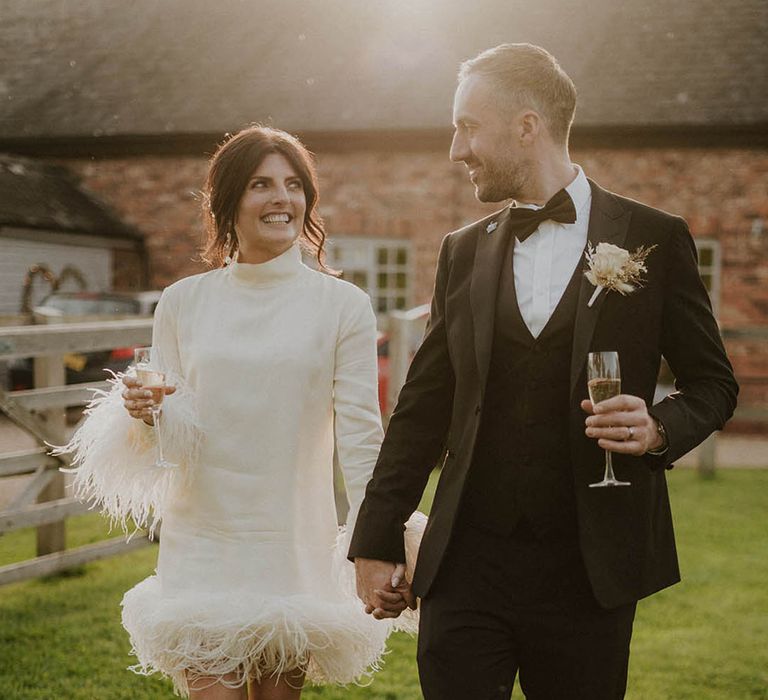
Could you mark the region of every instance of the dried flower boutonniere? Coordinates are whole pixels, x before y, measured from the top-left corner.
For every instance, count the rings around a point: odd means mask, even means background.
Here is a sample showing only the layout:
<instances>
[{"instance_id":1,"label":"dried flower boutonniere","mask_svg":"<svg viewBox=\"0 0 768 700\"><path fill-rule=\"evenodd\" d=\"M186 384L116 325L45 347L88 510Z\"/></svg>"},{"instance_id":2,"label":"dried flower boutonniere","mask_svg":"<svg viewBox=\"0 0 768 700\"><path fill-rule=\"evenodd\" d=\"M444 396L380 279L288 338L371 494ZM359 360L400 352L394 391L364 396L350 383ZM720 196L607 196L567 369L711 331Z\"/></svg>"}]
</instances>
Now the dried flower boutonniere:
<instances>
[{"instance_id":1,"label":"dried flower boutonniere","mask_svg":"<svg viewBox=\"0 0 768 700\"><path fill-rule=\"evenodd\" d=\"M647 271L645 261L648 255L656 246L647 247L643 246L631 253L624 249L609 243L601 242L595 247L588 245L585 255L588 267L585 276L596 288L587 305L591 307L603 289L613 290L625 295L629 294L641 285L643 273Z\"/></svg>"}]
</instances>

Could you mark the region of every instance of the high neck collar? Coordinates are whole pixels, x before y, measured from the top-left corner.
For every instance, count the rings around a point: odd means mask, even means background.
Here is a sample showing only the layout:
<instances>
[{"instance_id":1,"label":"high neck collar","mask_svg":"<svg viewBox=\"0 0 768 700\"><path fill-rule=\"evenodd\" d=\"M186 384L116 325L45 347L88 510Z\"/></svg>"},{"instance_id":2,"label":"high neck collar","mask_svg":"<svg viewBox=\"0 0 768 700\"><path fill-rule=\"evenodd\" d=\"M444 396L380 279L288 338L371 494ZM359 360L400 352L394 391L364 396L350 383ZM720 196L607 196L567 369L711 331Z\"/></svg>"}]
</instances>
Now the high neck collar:
<instances>
[{"instance_id":1,"label":"high neck collar","mask_svg":"<svg viewBox=\"0 0 768 700\"><path fill-rule=\"evenodd\" d=\"M233 262L227 267L227 271L237 283L254 287L268 287L277 285L291 280L298 276L304 268L301 257L301 252L298 245L294 244L285 252L263 263L256 264Z\"/></svg>"}]
</instances>

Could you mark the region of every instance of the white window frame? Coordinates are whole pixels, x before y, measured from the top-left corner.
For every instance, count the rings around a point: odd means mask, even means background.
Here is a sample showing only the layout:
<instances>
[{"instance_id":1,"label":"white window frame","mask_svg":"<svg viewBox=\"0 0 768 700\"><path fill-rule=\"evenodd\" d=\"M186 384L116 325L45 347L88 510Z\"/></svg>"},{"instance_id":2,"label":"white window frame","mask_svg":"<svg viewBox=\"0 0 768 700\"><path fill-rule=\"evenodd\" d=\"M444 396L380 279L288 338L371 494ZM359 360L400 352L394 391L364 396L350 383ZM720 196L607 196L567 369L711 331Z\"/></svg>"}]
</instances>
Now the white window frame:
<instances>
[{"instance_id":1,"label":"white window frame","mask_svg":"<svg viewBox=\"0 0 768 700\"><path fill-rule=\"evenodd\" d=\"M410 239L395 239L352 236L338 236L327 240L327 262L330 267L341 270L343 278L357 284L368 293L377 316L384 316L391 311L408 309L412 304L413 282L413 247ZM397 276L405 274L405 287L397 287ZM404 263L397 260L398 250L405 250L406 257ZM386 275L386 286L382 289L379 284L379 275ZM380 262L381 251L385 251L386 262ZM361 275L365 275L366 283L361 282ZM398 298L401 302L398 306Z\"/></svg>"},{"instance_id":2,"label":"white window frame","mask_svg":"<svg viewBox=\"0 0 768 700\"><path fill-rule=\"evenodd\" d=\"M722 264L721 255L721 245L719 240L710 238L694 238L699 257L699 272L706 284L708 279L710 283L708 289L715 316L718 316L720 301ZM711 253L711 264L707 265L701 262L703 252Z\"/></svg>"}]
</instances>

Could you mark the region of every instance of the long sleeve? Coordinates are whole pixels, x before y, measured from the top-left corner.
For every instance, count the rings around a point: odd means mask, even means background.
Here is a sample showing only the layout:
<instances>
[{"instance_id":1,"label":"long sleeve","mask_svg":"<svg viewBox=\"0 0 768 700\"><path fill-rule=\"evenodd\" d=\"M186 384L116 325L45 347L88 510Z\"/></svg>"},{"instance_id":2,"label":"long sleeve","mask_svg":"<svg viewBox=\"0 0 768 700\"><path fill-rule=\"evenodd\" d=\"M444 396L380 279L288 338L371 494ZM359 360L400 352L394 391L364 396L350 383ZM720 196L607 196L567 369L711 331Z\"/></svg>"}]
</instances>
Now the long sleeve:
<instances>
[{"instance_id":1,"label":"long sleeve","mask_svg":"<svg viewBox=\"0 0 768 700\"><path fill-rule=\"evenodd\" d=\"M449 235L444 241L440 251L430 315L425 336L413 359L389 425L373 477L368 486L349 552L350 557L362 557L393 561L404 561L403 525L417 506L429 477L444 447L449 427L455 384L453 369L448 351L444 311L446 282L450 265L449 257L450 239Z\"/></svg>"},{"instance_id":2,"label":"long sleeve","mask_svg":"<svg viewBox=\"0 0 768 700\"><path fill-rule=\"evenodd\" d=\"M129 519L140 527L148 526L151 532L162 515L163 508L170 496L185 485L196 456L199 438L193 394L182 379L176 340L177 309L165 292L157 306L153 329L153 346L158 352L158 365L167 373L166 382L177 387L176 393L165 398L161 426L164 450L168 458L178 464L177 468L164 469L154 467L156 444L152 428L130 416L124 408L121 394L124 386L119 375L110 380L112 386L109 391L97 391L86 409L83 423L67 445L55 448L54 454L73 453L73 489L76 497L91 502L127 530Z\"/></svg>"},{"instance_id":3,"label":"long sleeve","mask_svg":"<svg viewBox=\"0 0 768 700\"><path fill-rule=\"evenodd\" d=\"M376 339L376 320L368 298L362 293L355 293L354 302L342 317L336 350L333 392L336 449L347 492L350 508L347 520L348 531L352 531L367 484L371 477L383 436L378 398Z\"/></svg>"},{"instance_id":4,"label":"long sleeve","mask_svg":"<svg viewBox=\"0 0 768 700\"><path fill-rule=\"evenodd\" d=\"M735 409L738 388L717 327L706 290L698 274L695 245L685 223L681 221L675 228L667 260L666 291L662 340L662 351L676 378L676 392L651 408L650 413L664 424L669 440L669 449L661 455L646 458L656 467L665 466L689 451L715 430L721 429Z\"/></svg>"}]
</instances>

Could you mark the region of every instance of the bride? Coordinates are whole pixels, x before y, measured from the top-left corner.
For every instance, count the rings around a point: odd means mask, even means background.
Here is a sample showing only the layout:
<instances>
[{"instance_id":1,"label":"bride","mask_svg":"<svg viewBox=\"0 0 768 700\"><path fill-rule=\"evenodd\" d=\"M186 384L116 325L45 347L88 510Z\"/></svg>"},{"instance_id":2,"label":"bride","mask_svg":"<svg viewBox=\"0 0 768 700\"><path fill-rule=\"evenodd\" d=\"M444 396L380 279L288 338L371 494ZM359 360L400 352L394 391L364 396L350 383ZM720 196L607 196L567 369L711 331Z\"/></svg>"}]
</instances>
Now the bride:
<instances>
[{"instance_id":1,"label":"bride","mask_svg":"<svg viewBox=\"0 0 768 700\"><path fill-rule=\"evenodd\" d=\"M161 672L171 678L177 691L196 700L291 700L299 697L305 678L320 683L351 683L377 666L394 621L367 616L354 592L352 565L345 560L346 543L337 541L332 465L335 450L343 472L350 505L350 532L382 440L378 406L375 319L367 295L353 285L303 265L301 250L309 251L323 269L324 229L317 212L318 186L312 157L297 139L274 128L250 127L231 138L212 156L203 203L208 232L205 256L215 269L178 281L165 290L155 315L152 349L168 380L161 428L164 448L178 468L154 469L150 394L128 375L92 403L87 420L66 450L76 452L76 488L82 497L96 500L112 517L150 525L163 518L157 572L124 594L122 619L138 659L137 673Z\"/></svg>"}]
</instances>

